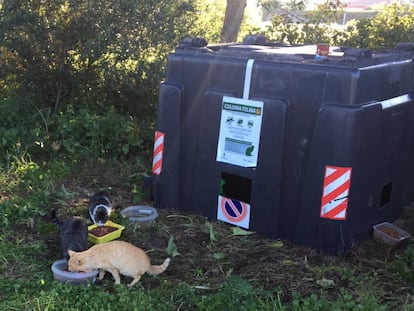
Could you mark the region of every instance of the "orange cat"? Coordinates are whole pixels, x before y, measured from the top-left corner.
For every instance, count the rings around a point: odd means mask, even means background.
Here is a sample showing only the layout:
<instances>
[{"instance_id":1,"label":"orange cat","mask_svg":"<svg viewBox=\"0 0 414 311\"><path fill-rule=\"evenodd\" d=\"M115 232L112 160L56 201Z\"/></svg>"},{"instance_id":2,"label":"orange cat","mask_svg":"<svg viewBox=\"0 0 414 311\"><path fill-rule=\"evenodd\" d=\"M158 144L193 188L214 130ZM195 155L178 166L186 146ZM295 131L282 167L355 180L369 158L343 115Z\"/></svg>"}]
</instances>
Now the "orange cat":
<instances>
[{"instance_id":1,"label":"orange cat","mask_svg":"<svg viewBox=\"0 0 414 311\"><path fill-rule=\"evenodd\" d=\"M130 243L123 241L113 241L101 244L96 244L87 250L82 252L68 251L69 256L68 267L68 271L77 271L88 272L95 269L99 269L99 274L98 279L101 280L104 276L106 271L110 272L115 280L115 284L120 284L120 274L132 277L132 281L127 287L131 287L140 280L141 276L145 273L152 275L160 274L166 270L170 262L170 258L165 259L164 263L158 266L151 265L150 259L144 251Z\"/></svg>"}]
</instances>

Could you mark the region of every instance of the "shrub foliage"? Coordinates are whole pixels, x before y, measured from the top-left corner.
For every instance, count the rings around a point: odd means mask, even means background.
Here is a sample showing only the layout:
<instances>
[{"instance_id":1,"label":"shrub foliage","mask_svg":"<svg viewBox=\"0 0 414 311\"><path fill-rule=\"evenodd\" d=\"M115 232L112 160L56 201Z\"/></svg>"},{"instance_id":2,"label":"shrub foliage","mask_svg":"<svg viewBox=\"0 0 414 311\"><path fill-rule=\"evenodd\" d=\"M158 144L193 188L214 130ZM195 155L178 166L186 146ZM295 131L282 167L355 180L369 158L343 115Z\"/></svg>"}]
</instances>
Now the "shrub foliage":
<instances>
[{"instance_id":1,"label":"shrub foliage","mask_svg":"<svg viewBox=\"0 0 414 311\"><path fill-rule=\"evenodd\" d=\"M278 15L274 17L271 24L267 27L266 34L271 40L283 42L290 44L313 44L324 42L334 45L356 47L370 48L374 50L382 50L394 47L396 43L403 42L414 42L414 7L407 4L401 4L393 3L387 6L382 7L375 16L358 20L352 20L344 25L337 24L343 14L345 7L340 1L334 1L328 0L319 5L317 9L313 11L306 12L302 18L298 18L295 10L286 12L292 12L292 14L287 13Z\"/></svg>"},{"instance_id":2,"label":"shrub foliage","mask_svg":"<svg viewBox=\"0 0 414 311\"><path fill-rule=\"evenodd\" d=\"M178 43L179 39L188 33L195 20L194 13L195 5L193 1L185 0L170 1L166 0L148 0L144 1L126 0L121 1L95 0L58 0L52 1L36 0L26 1L4 1L0 11L0 41L1 91L13 94L19 93L30 94L33 101L39 108L49 107L55 113L69 102L76 106L91 105L105 109L108 102L116 104L118 109L138 115L143 113L147 114L154 111L154 96L163 72L166 56Z\"/></svg>"}]
</instances>

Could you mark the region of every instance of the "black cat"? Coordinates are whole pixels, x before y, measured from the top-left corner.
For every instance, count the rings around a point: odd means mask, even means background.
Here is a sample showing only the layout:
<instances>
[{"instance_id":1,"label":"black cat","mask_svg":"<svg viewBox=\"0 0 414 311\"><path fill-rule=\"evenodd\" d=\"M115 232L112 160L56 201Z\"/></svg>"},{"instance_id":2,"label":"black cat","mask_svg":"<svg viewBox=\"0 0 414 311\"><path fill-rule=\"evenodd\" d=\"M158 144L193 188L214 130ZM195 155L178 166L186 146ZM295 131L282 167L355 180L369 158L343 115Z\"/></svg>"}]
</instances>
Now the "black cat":
<instances>
[{"instance_id":1,"label":"black cat","mask_svg":"<svg viewBox=\"0 0 414 311\"><path fill-rule=\"evenodd\" d=\"M60 229L61 235L61 249L62 255L64 259L68 259L68 249L76 251L85 251L88 247L88 230L87 226L85 222L82 218L77 216L73 216L63 221L59 220L57 216L56 210L51 210L51 218L54 224Z\"/></svg>"},{"instance_id":2,"label":"black cat","mask_svg":"<svg viewBox=\"0 0 414 311\"><path fill-rule=\"evenodd\" d=\"M89 213L91 218L94 223L99 225L103 225L107 222L112 211L112 201L110 195L105 191L100 191L90 197L89 204Z\"/></svg>"}]
</instances>

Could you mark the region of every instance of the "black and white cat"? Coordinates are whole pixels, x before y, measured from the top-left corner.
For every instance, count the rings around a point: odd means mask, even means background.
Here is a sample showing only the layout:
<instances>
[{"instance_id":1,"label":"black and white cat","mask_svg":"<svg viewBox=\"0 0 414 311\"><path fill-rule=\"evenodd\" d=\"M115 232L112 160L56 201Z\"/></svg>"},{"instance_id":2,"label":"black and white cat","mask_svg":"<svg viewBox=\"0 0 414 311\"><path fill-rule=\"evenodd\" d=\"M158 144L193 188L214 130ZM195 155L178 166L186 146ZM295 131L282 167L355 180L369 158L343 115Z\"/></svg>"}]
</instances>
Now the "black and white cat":
<instances>
[{"instance_id":1,"label":"black and white cat","mask_svg":"<svg viewBox=\"0 0 414 311\"><path fill-rule=\"evenodd\" d=\"M73 216L66 219L62 221L58 218L56 210L53 209L51 212L51 218L54 224L60 229L61 235L61 249L62 255L64 259L68 259L68 249L72 250L83 251L88 248L88 230L86 222L82 218L77 216Z\"/></svg>"},{"instance_id":2,"label":"black and white cat","mask_svg":"<svg viewBox=\"0 0 414 311\"><path fill-rule=\"evenodd\" d=\"M105 224L108 220L113 208L112 205L112 200L108 192L104 191L100 191L90 197L89 204L89 214L94 224L101 226Z\"/></svg>"}]
</instances>

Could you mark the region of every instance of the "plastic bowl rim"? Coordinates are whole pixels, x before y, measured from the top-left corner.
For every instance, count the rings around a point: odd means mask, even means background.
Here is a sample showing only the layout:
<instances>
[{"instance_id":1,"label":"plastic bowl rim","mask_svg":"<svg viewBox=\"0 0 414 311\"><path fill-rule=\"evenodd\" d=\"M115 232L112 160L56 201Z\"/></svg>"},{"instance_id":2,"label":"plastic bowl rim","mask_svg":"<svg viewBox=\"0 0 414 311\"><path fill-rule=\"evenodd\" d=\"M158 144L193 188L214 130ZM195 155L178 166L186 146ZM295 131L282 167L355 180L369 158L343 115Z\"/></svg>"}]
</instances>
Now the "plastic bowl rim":
<instances>
[{"instance_id":1,"label":"plastic bowl rim","mask_svg":"<svg viewBox=\"0 0 414 311\"><path fill-rule=\"evenodd\" d=\"M123 218L124 218L128 217L129 219L134 220L141 222L153 221L154 220L159 216L157 210L154 208L150 206L142 205L133 205L125 208L120 212ZM127 213L135 212L140 215L140 211L144 211L142 210L150 210L151 212L152 213L146 216L134 216Z\"/></svg>"},{"instance_id":2,"label":"plastic bowl rim","mask_svg":"<svg viewBox=\"0 0 414 311\"><path fill-rule=\"evenodd\" d=\"M67 265L68 261L65 259L60 259L55 261L52 265L51 269L54 274L57 275L67 278L69 280L76 280L92 278L97 276L98 272L98 270L94 270L90 272L76 272L64 271L58 268L58 266L63 264Z\"/></svg>"}]
</instances>

